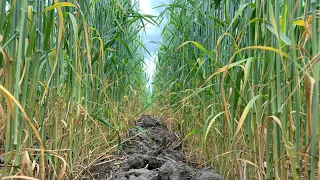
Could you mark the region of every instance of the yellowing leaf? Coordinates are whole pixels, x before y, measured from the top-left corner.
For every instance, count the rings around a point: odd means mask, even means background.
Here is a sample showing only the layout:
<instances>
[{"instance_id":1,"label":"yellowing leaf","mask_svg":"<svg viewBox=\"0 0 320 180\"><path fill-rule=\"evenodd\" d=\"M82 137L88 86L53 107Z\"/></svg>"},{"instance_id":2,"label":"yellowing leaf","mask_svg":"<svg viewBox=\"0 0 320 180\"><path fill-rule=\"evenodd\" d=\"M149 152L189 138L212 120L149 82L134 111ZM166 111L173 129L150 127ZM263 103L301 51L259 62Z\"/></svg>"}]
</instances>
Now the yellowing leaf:
<instances>
[{"instance_id":1,"label":"yellowing leaf","mask_svg":"<svg viewBox=\"0 0 320 180\"><path fill-rule=\"evenodd\" d=\"M301 20L297 20L292 23L299 26L305 27L305 21Z\"/></svg>"},{"instance_id":2,"label":"yellowing leaf","mask_svg":"<svg viewBox=\"0 0 320 180\"><path fill-rule=\"evenodd\" d=\"M71 3L67 2L57 2L59 3L55 3L55 4L44 9L41 13L42 14L48 11L52 10L56 8L63 7L73 7L77 8L77 6Z\"/></svg>"},{"instance_id":3,"label":"yellowing leaf","mask_svg":"<svg viewBox=\"0 0 320 180\"><path fill-rule=\"evenodd\" d=\"M116 3L125 14L126 14L126 12L122 5L118 0Z\"/></svg>"},{"instance_id":4,"label":"yellowing leaf","mask_svg":"<svg viewBox=\"0 0 320 180\"><path fill-rule=\"evenodd\" d=\"M201 64L202 61L201 58L198 58L197 61L198 64Z\"/></svg>"},{"instance_id":5,"label":"yellowing leaf","mask_svg":"<svg viewBox=\"0 0 320 180\"><path fill-rule=\"evenodd\" d=\"M293 22L293 24L304 27L306 27L306 25L310 25L312 21L312 16L309 16L308 20L307 21L301 20L297 20Z\"/></svg>"},{"instance_id":6,"label":"yellowing leaf","mask_svg":"<svg viewBox=\"0 0 320 180\"><path fill-rule=\"evenodd\" d=\"M31 177L18 175L13 175L15 176L10 176L2 177L2 180L9 179L18 179L33 180L39 180L39 179Z\"/></svg>"},{"instance_id":7,"label":"yellowing leaf","mask_svg":"<svg viewBox=\"0 0 320 180\"><path fill-rule=\"evenodd\" d=\"M258 96L253 97L247 105L244 110L241 116L236 130L234 134L233 141L234 141L236 136L240 130L246 118L248 113L249 113L249 111L253 106L255 101L260 97L262 96L260 95L256 95Z\"/></svg>"},{"instance_id":8,"label":"yellowing leaf","mask_svg":"<svg viewBox=\"0 0 320 180\"><path fill-rule=\"evenodd\" d=\"M71 3L59 3L58 0L54 0L55 4L45 9L42 13L47 11L45 10L51 7L54 7L50 9L52 9L57 8L59 24L58 31L57 49L56 55L55 62L52 72L47 83L49 87L49 85L52 79L59 61L58 62L60 49L63 33L63 29L64 25L63 22L64 20L62 11L60 7L65 6L72 6L77 7ZM42 97L41 102L45 101L44 100L44 98L48 91L48 89L45 89L45 92Z\"/></svg>"},{"instance_id":9,"label":"yellowing leaf","mask_svg":"<svg viewBox=\"0 0 320 180\"><path fill-rule=\"evenodd\" d=\"M257 169L258 167L258 166L252 162L248 160L240 158L237 158L238 161L243 161L241 162L247 163L251 165L256 167Z\"/></svg>"},{"instance_id":10,"label":"yellowing leaf","mask_svg":"<svg viewBox=\"0 0 320 180\"><path fill-rule=\"evenodd\" d=\"M307 21L308 24L311 24L312 20L312 16L309 16L308 20Z\"/></svg>"},{"instance_id":11,"label":"yellowing leaf","mask_svg":"<svg viewBox=\"0 0 320 180\"><path fill-rule=\"evenodd\" d=\"M32 20L32 6L28 6L28 19Z\"/></svg>"},{"instance_id":12,"label":"yellowing leaf","mask_svg":"<svg viewBox=\"0 0 320 180\"><path fill-rule=\"evenodd\" d=\"M206 144L207 137L209 132L212 125L218 117L222 114L224 114L224 112L221 112L217 114L210 122L206 128L206 130L204 136L203 144Z\"/></svg>"},{"instance_id":13,"label":"yellowing leaf","mask_svg":"<svg viewBox=\"0 0 320 180\"><path fill-rule=\"evenodd\" d=\"M243 48L239 50L234 54L236 54L242 51L250 49L258 49L272 51L278 53L283 56L289 58L289 55L282 51L283 50L276 49L272 47L264 46L250 46Z\"/></svg>"},{"instance_id":14,"label":"yellowing leaf","mask_svg":"<svg viewBox=\"0 0 320 180\"><path fill-rule=\"evenodd\" d=\"M192 43L194 45L200 50L211 58L213 58L212 55L212 53L210 52L200 44L198 42L194 41L187 41L183 43L174 51L176 52L184 46L189 43Z\"/></svg>"}]
</instances>

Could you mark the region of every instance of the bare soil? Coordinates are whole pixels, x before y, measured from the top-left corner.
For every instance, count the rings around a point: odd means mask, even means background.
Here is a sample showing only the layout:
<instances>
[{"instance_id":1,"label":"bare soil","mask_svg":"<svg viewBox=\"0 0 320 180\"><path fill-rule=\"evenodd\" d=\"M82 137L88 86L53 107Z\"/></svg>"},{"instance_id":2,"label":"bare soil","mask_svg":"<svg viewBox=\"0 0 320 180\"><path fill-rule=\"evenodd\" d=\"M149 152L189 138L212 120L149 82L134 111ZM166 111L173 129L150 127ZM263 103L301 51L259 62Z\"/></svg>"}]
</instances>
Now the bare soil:
<instances>
[{"instance_id":1,"label":"bare soil","mask_svg":"<svg viewBox=\"0 0 320 180\"><path fill-rule=\"evenodd\" d=\"M178 134L174 132L170 132L168 128L156 118L150 115L143 115L138 119L137 119L135 128L131 128L128 133L129 141L122 143L121 152L109 160L106 158L102 159L90 168L87 176L80 178L83 179L119 180L219 180L223 178L211 169L196 169L186 162L183 154L181 148L180 138Z\"/></svg>"}]
</instances>

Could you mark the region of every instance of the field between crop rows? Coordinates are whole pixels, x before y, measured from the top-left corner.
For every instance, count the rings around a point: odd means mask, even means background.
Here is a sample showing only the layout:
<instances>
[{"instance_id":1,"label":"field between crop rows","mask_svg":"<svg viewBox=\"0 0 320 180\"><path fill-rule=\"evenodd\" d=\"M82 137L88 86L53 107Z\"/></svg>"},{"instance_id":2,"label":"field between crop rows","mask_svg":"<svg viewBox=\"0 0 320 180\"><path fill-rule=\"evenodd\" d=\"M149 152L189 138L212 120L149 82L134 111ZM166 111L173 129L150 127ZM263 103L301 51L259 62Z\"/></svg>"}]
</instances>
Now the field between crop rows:
<instances>
[{"instance_id":1,"label":"field between crop rows","mask_svg":"<svg viewBox=\"0 0 320 180\"><path fill-rule=\"evenodd\" d=\"M0 179L104 179L193 179L318 179L320 162L319 158L320 108L320 0L172 0L153 8L165 10L158 16L144 13L139 8L150 0L68 0L0 0ZM137 124L137 119L144 120L142 114L154 114L147 117L158 125L164 137L177 134L177 141L165 139L158 142L152 134L152 129ZM143 39L151 25L161 28L160 41L145 43ZM152 83L146 69L150 57L154 58L155 67ZM140 164L130 165L130 161L137 161L144 159ZM154 53L150 44L158 44ZM139 153L137 147L146 150ZM136 155L124 156L131 153ZM116 176L109 175L116 172Z\"/></svg>"}]
</instances>

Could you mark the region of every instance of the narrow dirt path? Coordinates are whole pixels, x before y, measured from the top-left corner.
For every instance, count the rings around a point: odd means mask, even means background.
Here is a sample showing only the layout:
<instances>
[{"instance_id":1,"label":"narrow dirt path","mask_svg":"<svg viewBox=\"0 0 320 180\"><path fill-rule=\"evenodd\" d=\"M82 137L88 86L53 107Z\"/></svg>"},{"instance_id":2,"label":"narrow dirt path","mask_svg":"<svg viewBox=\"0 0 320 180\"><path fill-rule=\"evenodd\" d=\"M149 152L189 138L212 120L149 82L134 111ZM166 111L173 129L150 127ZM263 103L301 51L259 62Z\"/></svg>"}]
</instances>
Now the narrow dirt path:
<instances>
[{"instance_id":1,"label":"narrow dirt path","mask_svg":"<svg viewBox=\"0 0 320 180\"><path fill-rule=\"evenodd\" d=\"M210 169L195 169L186 163L184 156L181 150L180 139L176 132L170 132L167 127L156 118L150 115L143 115L137 120L135 128L130 129L128 133L130 140L122 144L121 150L123 155L121 155L115 160L102 159L89 170L91 175L82 179L120 180L218 180L222 179L221 176Z\"/></svg>"}]
</instances>

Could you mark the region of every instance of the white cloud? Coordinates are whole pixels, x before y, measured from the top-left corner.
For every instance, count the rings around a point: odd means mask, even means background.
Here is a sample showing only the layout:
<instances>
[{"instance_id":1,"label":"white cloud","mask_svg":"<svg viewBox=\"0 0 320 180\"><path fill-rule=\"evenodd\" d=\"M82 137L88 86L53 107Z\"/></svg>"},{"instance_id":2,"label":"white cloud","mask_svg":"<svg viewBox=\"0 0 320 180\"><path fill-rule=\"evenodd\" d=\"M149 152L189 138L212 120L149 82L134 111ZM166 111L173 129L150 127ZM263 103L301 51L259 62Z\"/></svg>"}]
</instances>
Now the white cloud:
<instances>
[{"instance_id":1,"label":"white cloud","mask_svg":"<svg viewBox=\"0 0 320 180\"><path fill-rule=\"evenodd\" d=\"M145 72L147 76L148 80L147 84L147 88L152 92L152 87L151 85L152 83L156 65L155 61L157 56L156 53L158 46L159 45L151 42L159 42L162 30L162 28L160 27L154 26L148 22L144 21L146 24L146 31L142 33L143 37L143 42L148 50L151 54L151 58L146 52L145 59ZM159 16L160 14L164 9L164 7L155 9L153 8L160 5L165 4L169 2L169 0L140 0L140 10L145 14L156 16ZM167 22L162 22L165 23Z\"/></svg>"},{"instance_id":2,"label":"white cloud","mask_svg":"<svg viewBox=\"0 0 320 180\"><path fill-rule=\"evenodd\" d=\"M156 65L155 63L156 55L155 55L151 58L146 59L145 64L146 71L147 77L152 79L153 78L153 74L155 70Z\"/></svg>"},{"instance_id":3,"label":"white cloud","mask_svg":"<svg viewBox=\"0 0 320 180\"><path fill-rule=\"evenodd\" d=\"M140 0L140 10L142 10L144 14L147 14L154 15L154 12L150 4L150 0Z\"/></svg>"},{"instance_id":4,"label":"white cloud","mask_svg":"<svg viewBox=\"0 0 320 180\"><path fill-rule=\"evenodd\" d=\"M8 11L9 11L10 7L10 3L9 5L8 1L6 1L6 6L5 10Z\"/></svg>"},{"instance_id":5,"label":"white cloud","mask_svg":"<svg viewBox=\"0 0 320 180\"><path fill-rule=\"evenodd\" d=\"M153 57L146 59L145 60L145 71L147 79L148 80L147 83L146 87L150 90L151 93L152 91L152 84L154 76L156 65L155 60L156 62L156 55L153 56Z\"/></svg>"}]
</instances>

